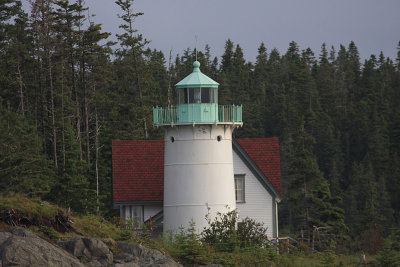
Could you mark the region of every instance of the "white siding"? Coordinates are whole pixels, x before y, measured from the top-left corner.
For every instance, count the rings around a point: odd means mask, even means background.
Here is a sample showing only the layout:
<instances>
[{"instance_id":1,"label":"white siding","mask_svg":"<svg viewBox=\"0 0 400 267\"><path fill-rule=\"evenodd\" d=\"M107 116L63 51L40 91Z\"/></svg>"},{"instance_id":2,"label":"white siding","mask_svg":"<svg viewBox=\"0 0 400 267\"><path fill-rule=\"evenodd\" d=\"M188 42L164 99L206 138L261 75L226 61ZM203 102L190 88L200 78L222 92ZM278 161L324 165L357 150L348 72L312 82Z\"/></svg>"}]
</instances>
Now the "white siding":
<instances>
[{"instance_id":1,"label":"white siding","mask_svg":"<svg viewBox=\"0 0 400 267\"><path fill-rule=\"evenodd\" d=\"M148 220L151 217L155 215L160 212L163 208L163 205L161 204L157 205L144 205L144 221Z\"/></svg>"},{"instance_id":2,"label":"white siding","mask_svg":"<svg viewBox=\"0 0 400 267\"><path fill-rule=\"evenodd\" d=\"M273 225L274 219L274 214L275 210L273 206L273 199L271 195L263 186L250 170L240 158L234 150L233 153L233 158L234 174L245 174L245 203L237 203L236 205L239 215L239 222L241 218L249 217L259 222L264 222L264 227L268 227L267 233L269 237L273 237L273 233L274 229Z\"/></svg>"}]
</instances>

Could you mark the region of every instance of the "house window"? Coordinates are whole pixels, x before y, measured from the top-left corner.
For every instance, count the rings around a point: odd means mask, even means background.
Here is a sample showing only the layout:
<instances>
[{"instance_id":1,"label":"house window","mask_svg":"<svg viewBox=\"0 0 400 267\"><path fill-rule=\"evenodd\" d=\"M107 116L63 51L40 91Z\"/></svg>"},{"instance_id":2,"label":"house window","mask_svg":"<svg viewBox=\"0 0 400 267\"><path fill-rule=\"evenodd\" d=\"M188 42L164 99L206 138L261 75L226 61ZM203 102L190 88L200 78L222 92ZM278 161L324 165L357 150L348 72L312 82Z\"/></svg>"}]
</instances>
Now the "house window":
<instances>
[{"instance_id":1,"label":"house window","mask_svg":"<svg viewBox=\"0 0 400 267\"><path fill-rule=\"evenodd\" d=\"M123 216L126 222L127 222L131 221L133 225L134 228L142 229L143 219L143 206L138 206L128 205L123 207Z\"/></svg>"},{"instance_id":2,"label":"house window","mask_svg":"<svg viewBox=\"0 0 400 267\"><path fill-rule=\"evenodd\" d=\"M245 201L245 175L236 175L234 176L235 188L235 195L236 203L244 203Z\"/></svg>"}]
</instances>

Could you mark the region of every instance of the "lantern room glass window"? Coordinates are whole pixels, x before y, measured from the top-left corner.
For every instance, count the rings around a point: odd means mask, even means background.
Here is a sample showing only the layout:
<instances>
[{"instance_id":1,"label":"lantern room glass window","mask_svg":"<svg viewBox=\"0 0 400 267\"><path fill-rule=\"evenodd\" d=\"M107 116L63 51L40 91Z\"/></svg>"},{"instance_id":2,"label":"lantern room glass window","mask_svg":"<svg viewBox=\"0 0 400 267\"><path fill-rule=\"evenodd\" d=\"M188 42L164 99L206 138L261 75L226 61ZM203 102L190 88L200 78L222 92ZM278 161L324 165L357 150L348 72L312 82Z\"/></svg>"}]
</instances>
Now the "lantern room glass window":
<instances>
[{"instance_id":1,"label":"lantern room glass window","mask_svg":"<svg viewBox=\"0 0 400 267\"><path fill-rule=\"evenodd\" d=\"M203 87L201 88L180 88L177 90L178 94L178 104L190 104L209 103L213 103L217 104L218 102L218 89L216 88Z\"/></svg>"},{"instance_id":2,"label":"lantern room glass window","mask_svg":"<svg viewBox=\"0 0 400 267\"><path fill-rule=\"evenodd\" d=\"M181 88L183 89L178 89L178 104L187 104L188 99L187 94L187 88Z\"/></svg>"},{"instance_id":3,"label":"lantern room glass window","mask_svg":"<svg viewBox=\"0 0 400 267\"><path fill-rule=\"evenodd\" d=\"M207 88L201 88L201 93L202 97L201 102L204 103L213 103L217 104L218 102L218 89L216 88L209 88L205 87Z\"/></svg>"},{"instance_id":4,"label":"lantern room glass window","mask_svg":"<svg viewBox=\"0 0 400 267\"><path fill-rule=\"evenodd\" d=\"M212 99L211 103L219 104L218 103L218 88L211 88L211 99Z\"/></svg>"},{"instance_id":5,"label":"lantern room glass window","mask_svg":"<svg viewBox=\"0 0 400 267\"><path fill-rule=\"evenodd\" d=\"M211 103L210 94L210 89L212 88L201 88L201 103Z\"/></svg>"},{"instance_id":6,"label":"lantern room glass window","mask_svg":"<svg viewBox=\"0 0 400 267\"><path fill-rule=\"evenodd\" d=\"M201 99L200 90L200 88L188 88L189 92L189 101L190 105L192 103L200 103Z\"/></svg>"}]
</instances>

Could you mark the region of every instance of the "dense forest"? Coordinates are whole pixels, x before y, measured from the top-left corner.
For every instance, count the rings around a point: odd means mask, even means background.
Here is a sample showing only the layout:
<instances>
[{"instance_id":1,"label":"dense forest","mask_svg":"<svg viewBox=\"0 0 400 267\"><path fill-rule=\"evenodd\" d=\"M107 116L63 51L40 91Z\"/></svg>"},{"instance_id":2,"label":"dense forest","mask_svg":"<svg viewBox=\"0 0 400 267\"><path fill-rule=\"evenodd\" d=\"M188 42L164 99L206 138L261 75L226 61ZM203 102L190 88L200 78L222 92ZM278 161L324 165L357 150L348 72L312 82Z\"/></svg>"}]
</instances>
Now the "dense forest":
<instances>
[{"instance_id":1,"label":"dense forest","mask_svg":"<svg viewBox=\"0 0 400 267\"><path fill-rule=\"evenodd\" d=\"M23 11L21 1L3 0L0 5L0 191L5 194L16 193L48 200L81 213L97 213L109 216L113 215L111 197L112 180L111 139L162 139L163 132L152 126L152 109L154 105L166 106L175 102L174 84L190 73L195 56L195 50L190 48L175 56L165 55L159 50L149 48L148 42L135 27L134 21L143 14L135 11L132 0L118 0L121 34L116 35L117 42L108 41L111 34L102 31L102 26L93 21L83 0L32 0L29 14ZM356 43L327 48L324 43L316 54L310 48L300 49L296 42L290 42L284 55L261 42L255 63L245 60L241 46L228 39L225 43L225 50L221 58L213 57L209 45L197 53L202 72L219 82L219 104L243 104L243 127L236 132L236 137L269 137L276 136L280 138L282 179L284 192L279 212L280 233L310 242L316 230L332 237L337 244L347 248L354 246L373 252L382 244L383 238L400 227L400 41L397 59L387 58L381 53L361 62Z\"/></svg>"}]
</instances>

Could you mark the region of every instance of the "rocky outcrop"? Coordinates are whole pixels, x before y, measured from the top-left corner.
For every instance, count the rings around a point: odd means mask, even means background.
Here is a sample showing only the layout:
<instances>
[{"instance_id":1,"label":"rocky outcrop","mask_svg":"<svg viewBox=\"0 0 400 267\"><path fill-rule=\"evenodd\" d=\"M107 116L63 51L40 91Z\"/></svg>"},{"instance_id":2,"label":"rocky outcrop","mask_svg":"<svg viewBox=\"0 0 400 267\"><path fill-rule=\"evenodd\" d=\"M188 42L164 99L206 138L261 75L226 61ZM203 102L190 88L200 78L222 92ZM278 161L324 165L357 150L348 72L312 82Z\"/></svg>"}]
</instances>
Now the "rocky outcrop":
<instances>
[{"instance_id":1,"label":"rocky outcrop","mask_svg":"<svg viewBox=\"0 0 400 267\"><path fill-rule=\"evenodd\" d=\"M180 264L176 263L173 259L157 250L147 248L138 244L131 243L125 242L118 242L118 248L123 252L115 255L114 262L115 267L141 266L139 267L149 266L170 267L174 267L181 266Z\"/></svg>"},{"instance_id":2,"label":"rocky outcrop","mask_svg":"<svg viewBox=\"0 0 400 267\"><path fill-rule=\"evenodd\" d=\"M82 262L89 266L97 267L98 266L107 266L113 262L113 254L105 244L100 240L88 238L73 238L68 240L58 241L56 244L66 250L76 257Z\"/></svg>"},{"instance_id":3,"label":"rocky outcrop","mask_svg":"<svg viewBox=\"0 0 400 267\"><path fill-rule=\"evenodd\" d=\"M67 267L90 266L137 267L147 267L151 266L168 267L174 267L181 266L168 256L156 250L147 248L138 244L123 242L116 242L118 252L114 255L103 241L89 238L74 238L57 242L58 247L40 238L34 234L22 228L14 228L0 233L0 267L7 266L69 266Z\"/></svg>"},{"instance_id":4,"label":"rocky outcrop","mask_svg":"<svg viewBox=\"0 0 400 267\"><path fill-rule=\"evenodd\" d=\"M0 233L0 266L52 266L73 267L84 266L79 260L63 250L40 238L34 234L24 229L18 228L14 228Z\"/></svg>"}]
</instances>

